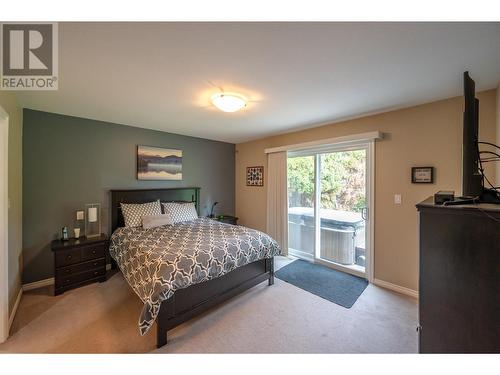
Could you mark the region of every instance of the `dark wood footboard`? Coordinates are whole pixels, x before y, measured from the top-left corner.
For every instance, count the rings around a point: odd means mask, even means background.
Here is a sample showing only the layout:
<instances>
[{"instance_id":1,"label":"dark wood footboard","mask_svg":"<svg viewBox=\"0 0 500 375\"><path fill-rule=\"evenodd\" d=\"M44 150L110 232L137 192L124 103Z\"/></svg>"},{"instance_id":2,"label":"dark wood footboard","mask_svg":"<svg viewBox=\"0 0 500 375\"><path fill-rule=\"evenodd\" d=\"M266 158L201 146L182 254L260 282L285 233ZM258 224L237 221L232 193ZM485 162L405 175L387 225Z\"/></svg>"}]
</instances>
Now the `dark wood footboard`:
<instances>
[{"instance_id":1,"label":"dark wood footboard","mask_svg":"<svg viewBox=\"0 0 500 375\"><path fill-rule=\"evenodd\" d=\"M274 258L270 258L257 261L236 269L221 277L199 284L193 285L185 289L176 291L175 295L161 304L160 310L157 320L157 347L159 348L167 343L167 331L194 317L214 306L237 295L250 288L268 279L269 286L274 284Z\"/></svg>"}]
</instances>

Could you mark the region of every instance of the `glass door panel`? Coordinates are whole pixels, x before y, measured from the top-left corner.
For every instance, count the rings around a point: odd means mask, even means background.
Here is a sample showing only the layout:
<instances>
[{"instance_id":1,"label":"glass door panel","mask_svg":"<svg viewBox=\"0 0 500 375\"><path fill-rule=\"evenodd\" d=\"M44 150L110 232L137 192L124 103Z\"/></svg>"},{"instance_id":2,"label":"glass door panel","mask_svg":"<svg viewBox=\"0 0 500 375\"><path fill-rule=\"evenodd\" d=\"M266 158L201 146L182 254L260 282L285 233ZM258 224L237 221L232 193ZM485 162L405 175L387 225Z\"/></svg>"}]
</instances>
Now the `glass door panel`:
<instances>
[{"instance_id":1,"label":"glass door panel","mask_svg":"<svg viewBox=\"0 0 500 375\"><path fill-rule=\"evenodd\" d=\"M315 252L315 220L314 213L315 191L315 155L309 155L305 156L289 156L287 165L288 187L288 240L289 254L301 258L308 260L314 260Z\"/></svg>"},{"instance_id":2,"label":"glass door panel","mask_svg":"<svg viewBox=\"0 0 500 375\"><path fill-rule=\"evenodd\" d=\"M368 167L369 144L361 144L354 146L324 148L305 152L289 152L287 168L288 180L288 246L290 255L321 264L360 276L368 277L366 270L370 263L368 243L369 229L368 188L370 179Z\"/></svg>"},{"instance_id":3,"label":"glass door panel","mask_svg":"<svg viewBox=\"0 0 500 375\"><path fill-rule=\"evenodd\" d=\"M318 188L320 192L319 207L319 221L320 231L316 257L324 261L335 263L338 266L365 273L366 248L365 243L365 212L367 204L366 199L366 157L367 149L358 149L344 150L318 154L319 170Z\"/></svg>"}]
</instances>

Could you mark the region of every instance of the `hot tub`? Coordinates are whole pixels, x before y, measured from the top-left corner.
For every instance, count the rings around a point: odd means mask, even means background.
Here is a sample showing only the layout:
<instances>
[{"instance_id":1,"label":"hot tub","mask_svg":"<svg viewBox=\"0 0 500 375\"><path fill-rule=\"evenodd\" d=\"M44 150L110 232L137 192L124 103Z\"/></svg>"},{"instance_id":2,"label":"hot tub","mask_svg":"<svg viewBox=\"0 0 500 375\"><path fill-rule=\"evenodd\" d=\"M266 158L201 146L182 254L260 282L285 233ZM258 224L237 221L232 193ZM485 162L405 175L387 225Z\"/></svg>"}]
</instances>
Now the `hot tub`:
<instances>
[{"instance_id":1,"label":"hot tub","mask_svg":"<svg viewBox=\"0 0 500 375\"><path fill-rule=\"evenodd\" d=\"M360 213L347 211L327 209L320 209L321 240L320 255L322 259L346 265L353 265L356 261L356 248L364 248L365 230L365 223ZM307 207L290 207L288 211L289 225L289 247L296 250L301 253L314 255L314 209Z\"/></svg>"}]
</instances>

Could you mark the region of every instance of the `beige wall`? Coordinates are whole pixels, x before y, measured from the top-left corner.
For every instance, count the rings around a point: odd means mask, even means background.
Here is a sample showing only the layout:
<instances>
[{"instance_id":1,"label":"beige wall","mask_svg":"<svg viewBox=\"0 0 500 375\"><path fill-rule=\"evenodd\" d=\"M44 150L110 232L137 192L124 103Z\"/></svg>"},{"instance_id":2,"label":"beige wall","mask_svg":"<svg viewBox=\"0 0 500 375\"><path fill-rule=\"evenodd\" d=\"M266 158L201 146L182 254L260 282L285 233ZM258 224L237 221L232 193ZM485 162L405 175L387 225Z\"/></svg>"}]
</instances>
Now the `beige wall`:
<instances>
[{"instance_id":1,"label":"beige wall","mask_svg":"<svg viewBox=\"0 0 500 375\"><path fill-rule=\"evenodd\" d=\"M9 115L9 137L8 184L8 194L10 202L10 206L8 216L8 223L9 227L8 234L8 265L9 273L8 277L9 283L9 312L13 307L21 286L21 271L22 263L21 259L22 243L22 110L13 94L4 91L0 91L0 105Z\"/></svg>"},{"instance_id":2,"label":"beige wall","mask_svg":"<svg viewBox=\"0 0 500 375\"><path fill-rule=\"evenodd\" d=\"M265 148L378 130L385 133L386 138L376 143L375 206L375 278L415 290L418 286L417 212L414 205L439 190L455 190L458 195L461 191L461 156L463 99L459 97L446 100L301 131L275 136L236 145L236 214L240 219L240 224L261 230L266 229L266 187L245 187L245 170L247 166L264 165L267 170ZM491 90L477 94L480 101L480 138L492 141L496 136L496 90ZM436 170L436 182L432 184L410 184L410 170L411 166L434 166ZM394 205L393 197L395 193L402 194L402 205ZM494 169L487 171L493 177Z\"/></svg>"}]
</instances>

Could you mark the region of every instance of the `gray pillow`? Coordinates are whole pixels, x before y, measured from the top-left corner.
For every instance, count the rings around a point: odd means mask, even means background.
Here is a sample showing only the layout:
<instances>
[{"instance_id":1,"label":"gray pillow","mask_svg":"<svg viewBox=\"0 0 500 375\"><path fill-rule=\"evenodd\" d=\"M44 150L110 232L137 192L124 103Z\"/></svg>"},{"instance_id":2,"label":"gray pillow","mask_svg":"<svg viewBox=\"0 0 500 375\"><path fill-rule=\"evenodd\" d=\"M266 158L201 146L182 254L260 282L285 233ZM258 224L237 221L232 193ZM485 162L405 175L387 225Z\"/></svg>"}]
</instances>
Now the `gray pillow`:
<instances>
[{"instance_id":1,"label":"gray pillow","mask_svg":"<svg viewBox=\"0 0 500 375\"><path fill-rule=\"evenodd\" d=\"M162 214L161 209L160 201L158 200L156 201L147 203L139 204L133 204L121 203L122 214L123 214L125 225L127 227L140 227L142 224L142 217L149 215L158 215Z\"/></svg>"},{"instance_id":2,"label":"gray pillow","mask_svg":"<svg viewBox=\"0 0 500 375\"><path fill-rule=\"evenodd\" d=\"M194 202L185 203L173 202L169 202L167 203L162 203L165 213L168 213L171 217L174 223L194 220L198 218L198 216Z\"/></svg>"},{"instance_id":3,"label":"gray pillow","mask_svg":"<svg viewBox=\"0 0 500 375\"><path fill-rule=\"evenodd\" d=\"M169 214L161 214L159 215L147 215L142 217L142 225L144 229L149 229L165 225L170 225L174 224L173 220Z\"/></svg>"}]
</instances>

